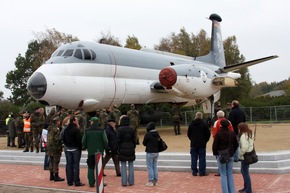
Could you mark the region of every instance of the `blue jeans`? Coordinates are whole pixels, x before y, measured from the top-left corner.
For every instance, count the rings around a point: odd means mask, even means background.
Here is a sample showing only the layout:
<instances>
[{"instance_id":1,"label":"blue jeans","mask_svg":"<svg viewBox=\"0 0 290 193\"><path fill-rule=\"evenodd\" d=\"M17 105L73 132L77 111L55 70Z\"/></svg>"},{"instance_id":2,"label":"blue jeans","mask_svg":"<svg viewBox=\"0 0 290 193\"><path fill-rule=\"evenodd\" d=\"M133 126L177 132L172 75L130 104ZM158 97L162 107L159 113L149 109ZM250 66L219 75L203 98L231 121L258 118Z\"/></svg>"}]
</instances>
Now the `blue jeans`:
<instances>
[{"instance_id":1,"label":"blue jeans","mask_svg":"<svg viewBox=\"0 0 290 193\"><path fill-rule=\"evenodd\" d=\"M205 174L206 172L206 148L200 148L192 147L190 148L191 160L191 165L192 173L195 174L199 173L200 174ZM199 158L199 171L197 168L197 162Z\"/></svg>"},{"instance_id":2,"label":"blue jeans","mask_svg":"<svg viewBox=\"0 0 290 193\"><path fill-rule=\"evenodd\" d=\"M160 153L146 153L146 163L148 171L148 181L151 182L155 182L155 184L158 180L158 173L157 162L159 154Z\"/></svg>"},{"instance_id":3,"label":"blue jeans","mask_svg":"<svg viewBox=\"0 0 290 193\"><path fill-rule=\"evenodd\" d=\"M66 161L66 172L67 184L72 186L73 182L76 184L80 183L79 173L80 171L80 164L81 154L81 150L76 150L72 151L69 150L65 151Z\"/></svg>"},{"instance_id":4,"label":"blue jeans","mask_svg":"<svg viewBox=\"0 0 290 193\"><path fill-rule=\"evenodd\" d=\"M221 164L219 159L217 159L219 172L220 174L220 181L222 189L222 193L234 193L236 192L235 189L233 174L233 157L231 157L230 160L230 162L222 164Z\"/></svg>"},{"instance_id":5,"label":"blue jeans","mask_svg":"<svg viewBox=\"0 0 290 193\"><path fill-rule=\"evenodd\" d=\"M126 186L127 184L127 180L130 186L134 185L134 170L133 161L128 161L128 179L127 176L127 161L121 161L121 181L123 186Z\"/></svg>"},{"instance_id":6,"label":"blue jeans","mask_svg":"<svg viewBox=\"0 0 290 193\"><path fill-rule=\"evenodd\" d=\"M243 178L244 182L244 186L243 190L244 189L246 193L252 193L251 179L250 177L249 170L249 166L247 163L246 165L243 159L241 162L241 171Z\"/></svg>"}]
</instances>

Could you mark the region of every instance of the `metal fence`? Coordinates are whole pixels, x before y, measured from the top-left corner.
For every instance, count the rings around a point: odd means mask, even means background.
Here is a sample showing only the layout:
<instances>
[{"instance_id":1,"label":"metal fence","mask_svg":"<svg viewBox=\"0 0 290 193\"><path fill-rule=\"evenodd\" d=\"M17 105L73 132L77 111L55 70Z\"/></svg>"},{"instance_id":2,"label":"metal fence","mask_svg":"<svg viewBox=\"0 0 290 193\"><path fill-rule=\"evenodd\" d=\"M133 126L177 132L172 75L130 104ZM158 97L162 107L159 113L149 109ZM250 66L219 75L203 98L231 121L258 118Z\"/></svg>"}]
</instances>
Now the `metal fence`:
<instances>
[{"instance_id":1,"label":"metal fence","mask_svg":"<svg viewBox=\"0 0 290 193\"><path fill-rule=\"evenodd\" d=\"M241 108L245 113L247 122L254 123L260 122L261 123L277 123L290 122L290 105L285 105L283 106L278 106L258 107L241 107ZM188 125L194 118L195 114L197 110L193 111L188 111L182 112L182 117L181 124L184 125ZM160 124L161 126L172 125L172 123L171 116L169 112L165 112L162 119L160 120ZM206 118L208 117L203 117Z\"/></svg>"}]
</instances>

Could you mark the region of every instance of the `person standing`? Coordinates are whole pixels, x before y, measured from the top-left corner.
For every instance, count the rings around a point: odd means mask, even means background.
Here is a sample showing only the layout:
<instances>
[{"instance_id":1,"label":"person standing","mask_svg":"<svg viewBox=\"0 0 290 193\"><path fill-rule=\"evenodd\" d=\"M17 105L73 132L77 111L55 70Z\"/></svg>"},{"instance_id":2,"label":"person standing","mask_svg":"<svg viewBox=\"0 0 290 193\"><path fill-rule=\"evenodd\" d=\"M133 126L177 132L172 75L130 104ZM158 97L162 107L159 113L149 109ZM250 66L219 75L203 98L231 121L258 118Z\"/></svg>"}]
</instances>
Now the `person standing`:
<instances>
[{"instance_id":1,"label":"person standing","mask_svg":"<svg viewBox=\"0 0 290 193\"><path fill-rule=\"evenodd\" d=\"M31 116L31 127L33 135L34 143L36 149L36 153L39 153L40 143L41 136L42 134L42 130L44 127L45 121L44 112L43 108L37 107L36 106L35 111ZM33 152L33 149L32 150Z\"/></svg>"},{"instance_id":2,"label":"person standing","mask_svg":"<svg viewBox=\"0 0 290 193\"><path fill-rule=\"evenodd\" d=\"M174 104L171 110L172 118L172 122L174 127L174 131L175 135L179 135L181 134L180 129L181 115L180 108L175 104Z\"/></svg>"},{"instance_id":3,"label":"person standing","mask_svg":"<svg viewBox=\"0 0 290 193\"><path fill-rule=\"evenodd\" d=\"M119 120L122 114L122 112L118 109L117 105L113 105L113 106L112 110L110 114L110 118L115 120L116 126L117 128L118 126Z\"/></svg>"},{"instance_id":4,"label":"person standing","mask_svg":"<svg viewBox=\"0 0 290 193\"><path fill-rule=\"evenodd\" d=\"M235 152L238 147L238 144L237 139L234 132L229 130L229 128L228 128L230 124L228 120L221 120L221 127L220 129L216 134L213 142L212 149L214 157L219 155L219 151L223 150L228 149L230 157L230 159L228 163L222 163L221 164L220 159L217 159L218 163L218 167L220 174L220 181L222 189L222 193L235 193L235 189L233 173L233 157Z\"/></svg>"},{"instance_id":5,"label":"person standing","mask_svg":"<svg viewBox=\"0 0 290 193\"><path fill-rule=\"evenodd\" d=\"M10 140L10 147L16 147L15 143L15 139L17 135L16 131L15 122L14 116L12 113L8 122L9 138L10 138L9 142Z\"/></svg>"},{"instance_id":6,"label":"person standing","mask_svg":"<svg viewBox=\"0 0 290 193\"><path fill-rule=\"evenodd\" d=\"M109 116L106 110L107 109L103 109L99 116L99 122L100 128L105 129L107 124L107 122L109 118Z\"/></svg>"},{"instance_id":7,"label":"person standing","mask_svg":"<svg viewBox=\"0 0 290 193\"><path fill-rule=\"evenodd\" d=\"M130 125L133 129L135 133L136 141L137 146L139 143L139 135L138 128L140 121L140 117L139 110L138 112L135 108L135 105L133 104L130 105L130 109L127 113L127 115L130 119Z\"/></svg>"},{"instance_id":8,"label":"person standing","mask_svg":"<svg viewBox=\"0 0 290 193\"><path fill-rule=\"evenodd\" d=\"M239 107L239 101L235 100L233 100L231 104L232 109L231 110L229 114L229 118L228 119L231 123L234 129L235 134L237 139L238 139L239 134L238 129L238 124L242 122L246 122L246 118L245 114ZM237 149L234 156L234 162L238 162L239 161L238 150L239 149Z\"/></svg>"},{"instance_id":9,"label":"person standing","mask_svg":"<svg viewBox=\"0 0 290 193\"><path fill-rule=\"evenodd\" d=\"M10 146L10 139L9 130L8 123L11 117L11 115L14 113L9 113L8 117L5 119L6 125L7 140L7 147Z\"/></svg>"},{"instance_id":10,"label":"person standing","mask_svg":"<svg viewBox=\"0 0 290 193\"><path fill-rule=\"evenodd\" d=\"M226 120L224 111L220 110L216 113L217 120L214 123L212 133L213 138L215 137L216 133L220 130L221 124L221 120ZM228 128L230 129L230 131L234 131L231 122ZM218 173L216 174L214 175L216 176L220 176L220 174ZM218 158L217 156L216 158Z\"/></svg>"},{"instance_id":11,"label":"person standing","mask_svg":"<svg viewBox=\"0 0 290 193\"><path fill-rule=\"evenodd\" d=\"M60 181L64 181L64 179L60 177L59 176L59 165L61 157L62 151L62 145L60 139L59 141L60 131L60 118L58 117L54 117L52 123L48 128L47 141L47 155L49 156L49 160L50 180L53 181L57 182Z\"/></svg>"},{"instance_id":12,"label":"person standing","mask_svg":"<svg viewBox=\"0 0 290 193\"><path fill-rule=\"evenodd\" d=\"M88 177L89 185L90 187L94 187L96 179L95 178L95 153L99 153L103 154L108 144L108 141L107 136L104 130L98 127L98 118L93 116L90 120L90 122L91 126L87 129L85 131L82 140L82 142L84 149L87 149L88 155L87 161L88 169Z\"/></svg>"},{"instance_id":13,"label":"person standing","mask_svg":"<svg viewBox=\"0 0 290 193\"><path fill-rule=\"evenodd\" d=\"M160 138L160 136L156 129L155 128L155 123L153 122L151 122L147 124L146 129L147 127L147 132L144 137L143 141L143 145L146 146L145 153L146 151L146 163L148 171L148 181L146 184L146 186L153 186L157 185L158 177L158 173L157 162L159 155L159 149L158 142Z\"/></svg>"},{"instance_id":14,"label":"person standing","mask_svg":"<svg viewBox=\"0 0 290 193\"><path fill-rule=\"evenodd\" d=\"M246 152L250 152L253 150L254 146L254 135L252 131L248 126L247 124L242 122L238 125L239 133L239 146L238 150L239 154L239 158L241 161L241 171L243 178L244 182L244 186L243 189L239 190L240 193L252 193L251 176L250 178L249 168L249 164L246 164L244 161L244 155Z\"/></svg>"},{"instance_id":15,"label":"person standing","mask_svg":"<svg viewBox=\"0 0 290 193\"><path fill-rule=\"evenodd\" d=\"M18 115L17 118L15 120L15 124L17 135L18 148L23 148L25 143L24 142L24 136L23 129L24 125L23 118L24 111L21 110L19 113L19 117Z\"/></svg>"},{"instance_id":16,"label":"person standing","mask_svg":"<svg viewBox=\"0 0 290 193\"><path fill-rule=\"evenodd\" d=\"M84 186L85 184L81 182L79 177L80 167L80 163L82 147L82 142L81 133L79 127L78 120L76 116L72 115L69 120L69 124L68 125L64 130L63 136L63 140L62 140L65 146L66 166L66 177L68 186L72 186L74 182L76 187L77 186Z\"/></svg>"},{"instance_id":17,"label":"person standing","mask_svg":"<svg viewBox=\"0 0 290 193\"><path fill-rule=\"evenodd\" d=\"M190 141L190 145L191 163L192 175L196 177L199 172L199 176L205 176L209 175L206 172L206 145L210 137L210 131L208 125L202 120L203 116L202 112L197 112L195 115L195 119L191 122L188 128L187 136ZM199 167L197 170L197 162L199 159Z\"/></svg>"},{"instance_id":18,"label":"person standing","mask_svg":"<svg viewBox=\"0 0 290 193\"><path fill-rule=\"evenodd\" d=\"M116 127L116 123L115 119L109 119L108 122L108 124L105 130L108 140L108 146L106 149L106 154L104 158L103 169L103 171L105 167L109 160L110 160L112 157L115 168L116 174L117 176L121 176L120 168L116 145L117 134ZM104 176L106 176L105 173Z\"/></svg>"},{"instance_id":19,"label":"person standing","mask_svg":"<svg viewBox=\"0 0 290 193\"><path fill-rule=\"evenodd\" d=\"M116 142L118 150L119 156L119 161L121 161L121 178L122 186L127 186L128 183L130 187L131 186L134 185L134 167L133 162L134 162L136 158L135 154L136 142L135 132L133 128L131 127L130 126L130 119L128 116L124 115L120 117L120 126L117 130L117 140ZM127 161L128 163L128 170L129 174L127 179Z\"/></svg>"},{"instance_id":20,"label":"person standing","mask_svg":"<svg viewBox=\"0 0 290 193\"><path fill-rule=\"evenodd\" d=\"M29 150L29 146L30 148L30 152L33 152L33 137L31 128L30 119L30 115L29 111L26 111L24 114L24 120L23 118L24 125L23 129L24 135L25 146L25 150L22 152L28 152Z\"/></svg>"}]
</instances>

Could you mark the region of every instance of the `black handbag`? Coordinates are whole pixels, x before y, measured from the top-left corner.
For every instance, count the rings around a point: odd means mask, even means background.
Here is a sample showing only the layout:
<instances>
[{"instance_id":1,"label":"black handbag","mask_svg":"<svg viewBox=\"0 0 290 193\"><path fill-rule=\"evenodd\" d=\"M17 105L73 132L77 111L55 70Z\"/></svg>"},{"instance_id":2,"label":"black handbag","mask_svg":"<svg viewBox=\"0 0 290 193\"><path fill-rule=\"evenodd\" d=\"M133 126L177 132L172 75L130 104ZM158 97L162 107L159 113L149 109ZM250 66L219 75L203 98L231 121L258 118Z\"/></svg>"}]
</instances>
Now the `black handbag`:
<instances>
[{"instance_id":1,"label":"black handbag","mask_svg":"<svg viewBox=\"0 0 290 193\"><path fill-rule=\"evenodd\" d=\"M250 165L248 164L253 164L257 162L258 162L258 157L256 153L255 148L252 148L254 149L250 152L246 152L243 156L244 156L244 163Z\"/></svg>"},{"instance_id":2,"label":"black handbag","mask_svg":"<svg viewBox=\"0 0 290 193\"><path fill-rule=\"evenodd\" d=\"M159 138L158 145L159 152L165 151L168 147L166 143L164 143L166 142L161 139L163 138Z\"/></svg>"},{"instance_id":3,"label":"black handbag","mask_svg":"<svg viewBox=\"0 0 290 193\"><path fill-rule=\"evenodd\" d=\"M230 157L229 148L227 148L227 149L219 151L219 159L221 164L228 163L230 161Z\"/></svg>"}]
</instances>

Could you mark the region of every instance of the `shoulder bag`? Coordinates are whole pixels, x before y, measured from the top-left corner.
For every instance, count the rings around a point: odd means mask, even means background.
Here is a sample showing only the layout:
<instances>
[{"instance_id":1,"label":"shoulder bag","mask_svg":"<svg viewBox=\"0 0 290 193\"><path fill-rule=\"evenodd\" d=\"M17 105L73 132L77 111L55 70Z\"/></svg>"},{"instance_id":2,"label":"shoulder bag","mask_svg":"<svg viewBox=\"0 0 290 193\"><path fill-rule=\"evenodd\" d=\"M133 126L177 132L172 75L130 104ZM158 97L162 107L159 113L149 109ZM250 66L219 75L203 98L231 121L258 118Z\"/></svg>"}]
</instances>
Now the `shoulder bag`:
<instances>
[{"instance_id":1,"label":"shoulder bag","mask_svg":"<svg viewBox=\"0 0 290 193\"><path fill-rule=\"evenodd\" d=\"M159 138L158 144L158 148L159 152L165 151L168 147L166 143L164 143L166 142L161 139L163 138Z\"/></svg>"},{"instance_id":2,"label":"shoulder bag","mask_svg":"<svg viewBox=\"0 0 290 193\"><path fill-rule=\"evenodd\" d=\"M258 162L258 157L255 150L255 147L252 148L254 149L250 152L246 152L243 156L244 156L244 160L245 164L253 164L257 162ZM255 129L255 136L256 138L256 127ZM255 140L255 138L253 139Z\"/></svg>"}]
</instances>

